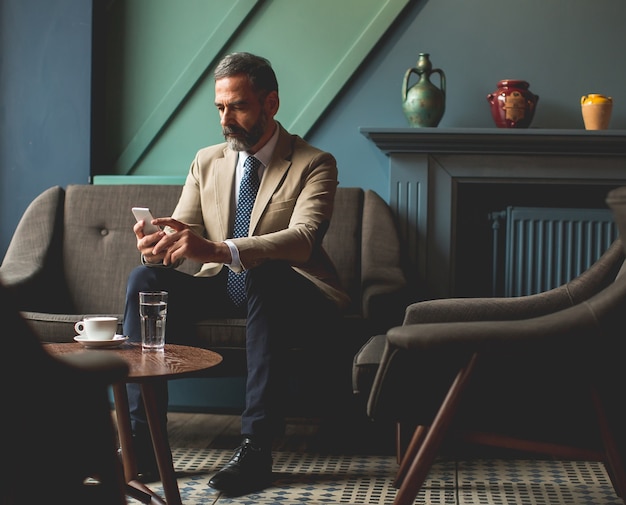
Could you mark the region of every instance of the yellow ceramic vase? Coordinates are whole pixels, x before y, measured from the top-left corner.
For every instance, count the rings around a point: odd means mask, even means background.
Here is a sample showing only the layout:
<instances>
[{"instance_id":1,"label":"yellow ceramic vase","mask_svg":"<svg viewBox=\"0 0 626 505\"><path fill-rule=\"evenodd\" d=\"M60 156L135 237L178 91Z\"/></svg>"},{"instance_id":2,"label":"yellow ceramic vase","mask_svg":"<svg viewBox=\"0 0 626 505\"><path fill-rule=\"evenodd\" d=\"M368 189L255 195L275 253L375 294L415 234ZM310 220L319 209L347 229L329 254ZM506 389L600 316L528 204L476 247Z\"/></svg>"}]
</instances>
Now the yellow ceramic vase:
<instances>
[{"instance_id":1,"label":"yellow ceramic vase","mask_svg":"<svg viewBox=\"0 0 626 505\"><path fill-rule=\"evenodd\" d=\"M581 106L583 119L586 130L600 130L607 129L609 125L613 106L612 98L601 94L589 94L581 97Z\"/></svg>"}]
</instances>

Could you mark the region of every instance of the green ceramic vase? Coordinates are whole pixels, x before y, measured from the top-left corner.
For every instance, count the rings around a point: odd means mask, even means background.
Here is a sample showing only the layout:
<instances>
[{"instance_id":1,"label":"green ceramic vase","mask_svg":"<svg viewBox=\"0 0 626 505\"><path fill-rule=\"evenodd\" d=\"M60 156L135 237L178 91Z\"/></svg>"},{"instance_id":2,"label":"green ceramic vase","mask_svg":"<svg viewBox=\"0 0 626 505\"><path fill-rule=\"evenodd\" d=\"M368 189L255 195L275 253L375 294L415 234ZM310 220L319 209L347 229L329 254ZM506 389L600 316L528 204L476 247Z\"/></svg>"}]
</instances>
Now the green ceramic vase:
<instances>
[{"instance_id":1,"label":"green ceramic vase","mask_svg":"<svg viewBox=\"0 0 626 505\"><path fill-rule=\"evenodd\" d=\"M440 69L433 69L428 53L420 53L416 66L407 70L404 77L402 88L403 111L411 127L436 127L443 116L445 109L445 91L446 85L444 72ZM439 74L440 87L435 86L431 81L432 74ZM409 79L413 73L418 77L418 82L409 88Z\"/></svg>"}]
</instances>

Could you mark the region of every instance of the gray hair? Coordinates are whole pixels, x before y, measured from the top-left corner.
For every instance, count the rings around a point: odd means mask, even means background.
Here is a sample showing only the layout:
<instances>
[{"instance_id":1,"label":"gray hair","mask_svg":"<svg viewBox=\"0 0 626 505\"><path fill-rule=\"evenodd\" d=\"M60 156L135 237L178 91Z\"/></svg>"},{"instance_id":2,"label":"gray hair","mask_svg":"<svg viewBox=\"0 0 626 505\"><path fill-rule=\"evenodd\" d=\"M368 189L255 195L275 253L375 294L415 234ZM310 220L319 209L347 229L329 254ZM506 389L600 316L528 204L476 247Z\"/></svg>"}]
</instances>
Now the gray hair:
<instances>
[{"instance_id":1,"label":"gray hair","mask_svg":"<svg viewBox=\"0 0 626 505\"><path fill-rule=\"evenodd\" d=\"M214 76L215 80L242 74L247 76L251 83L255 91L266 94L272 91L278 91L278 85L276 76L270 62L265 58L245 52L236 52L225 56L218 64L214 72Z\"/></svg>"}]
</instances>

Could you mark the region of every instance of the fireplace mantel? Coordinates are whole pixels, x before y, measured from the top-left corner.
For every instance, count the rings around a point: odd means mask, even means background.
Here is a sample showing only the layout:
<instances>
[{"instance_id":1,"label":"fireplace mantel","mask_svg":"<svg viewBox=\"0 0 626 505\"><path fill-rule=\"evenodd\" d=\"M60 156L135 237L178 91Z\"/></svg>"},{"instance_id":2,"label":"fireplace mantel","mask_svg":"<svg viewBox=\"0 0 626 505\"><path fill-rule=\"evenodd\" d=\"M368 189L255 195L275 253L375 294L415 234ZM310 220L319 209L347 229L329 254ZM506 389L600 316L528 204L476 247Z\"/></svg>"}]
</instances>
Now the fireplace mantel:
<instances>
[{"instance_id":1,"label":"fireplace mantel","mask_svg":"<svg viewBox=\"0 0 626 505\"><path fill-rule=\"evenodd\" d=\"M473 212L471 208L459 208L459 191L466 185L495 185L528 191L529 185L551 185L555 196L549 206L559 207L559 190L573 186L610 188L626 184L626 130L587 131L583 130L519 129L374 128L361 128L360 132L389 157L390 183L390 204L396 213L401 230L407 242L412 268L412 277L423 289L424 296L430 298L457 296L456 278L457 228L459 213ZM589 207L588 202L581 202L580 207Z\"/></svg>"},{"instance_id":2,"label":"fireplace mantel","mask_svg":"<svg viewBox=\"0 0 626 505\"><path fill-rule=\"evenodd\" d=\"M555 155L595 155L599 156L626 155L626 130L587 131L583 130L525 129L480 129L398 128L360 128L361 133L375 143L380 150L387 154L404 152L433 154L438 153L475 154L526 154Z\"/></svg>"}]
</instances>

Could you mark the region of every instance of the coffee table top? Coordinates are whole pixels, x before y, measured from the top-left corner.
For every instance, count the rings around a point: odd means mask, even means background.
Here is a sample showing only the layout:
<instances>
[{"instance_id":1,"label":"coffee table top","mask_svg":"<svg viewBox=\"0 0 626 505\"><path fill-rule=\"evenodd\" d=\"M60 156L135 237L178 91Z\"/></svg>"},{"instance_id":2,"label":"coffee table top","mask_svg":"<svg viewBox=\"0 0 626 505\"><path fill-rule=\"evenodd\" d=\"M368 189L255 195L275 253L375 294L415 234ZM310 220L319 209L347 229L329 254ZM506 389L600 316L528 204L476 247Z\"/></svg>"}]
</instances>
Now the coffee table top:
<instances>
[{"instance_id":1,"label":"coffee table top","mask_svg":"<svg viewBox=\"0 0 626 505\"><path fill-rule=\"evenodd\" d=\"M163 352L142 353L141 343L131 343L127 342L116 348L101 348L91 349L85 348L79 343L48 343L43 346L46 351L55 356L77 353L115 353L128 363L130 370L124 382L140 382L151 379L178 378L190 376L218 365L222 360L222 356L215 352L205 349L189 346L173 344L166 344Z\"/></svg>"}]
</instances>

